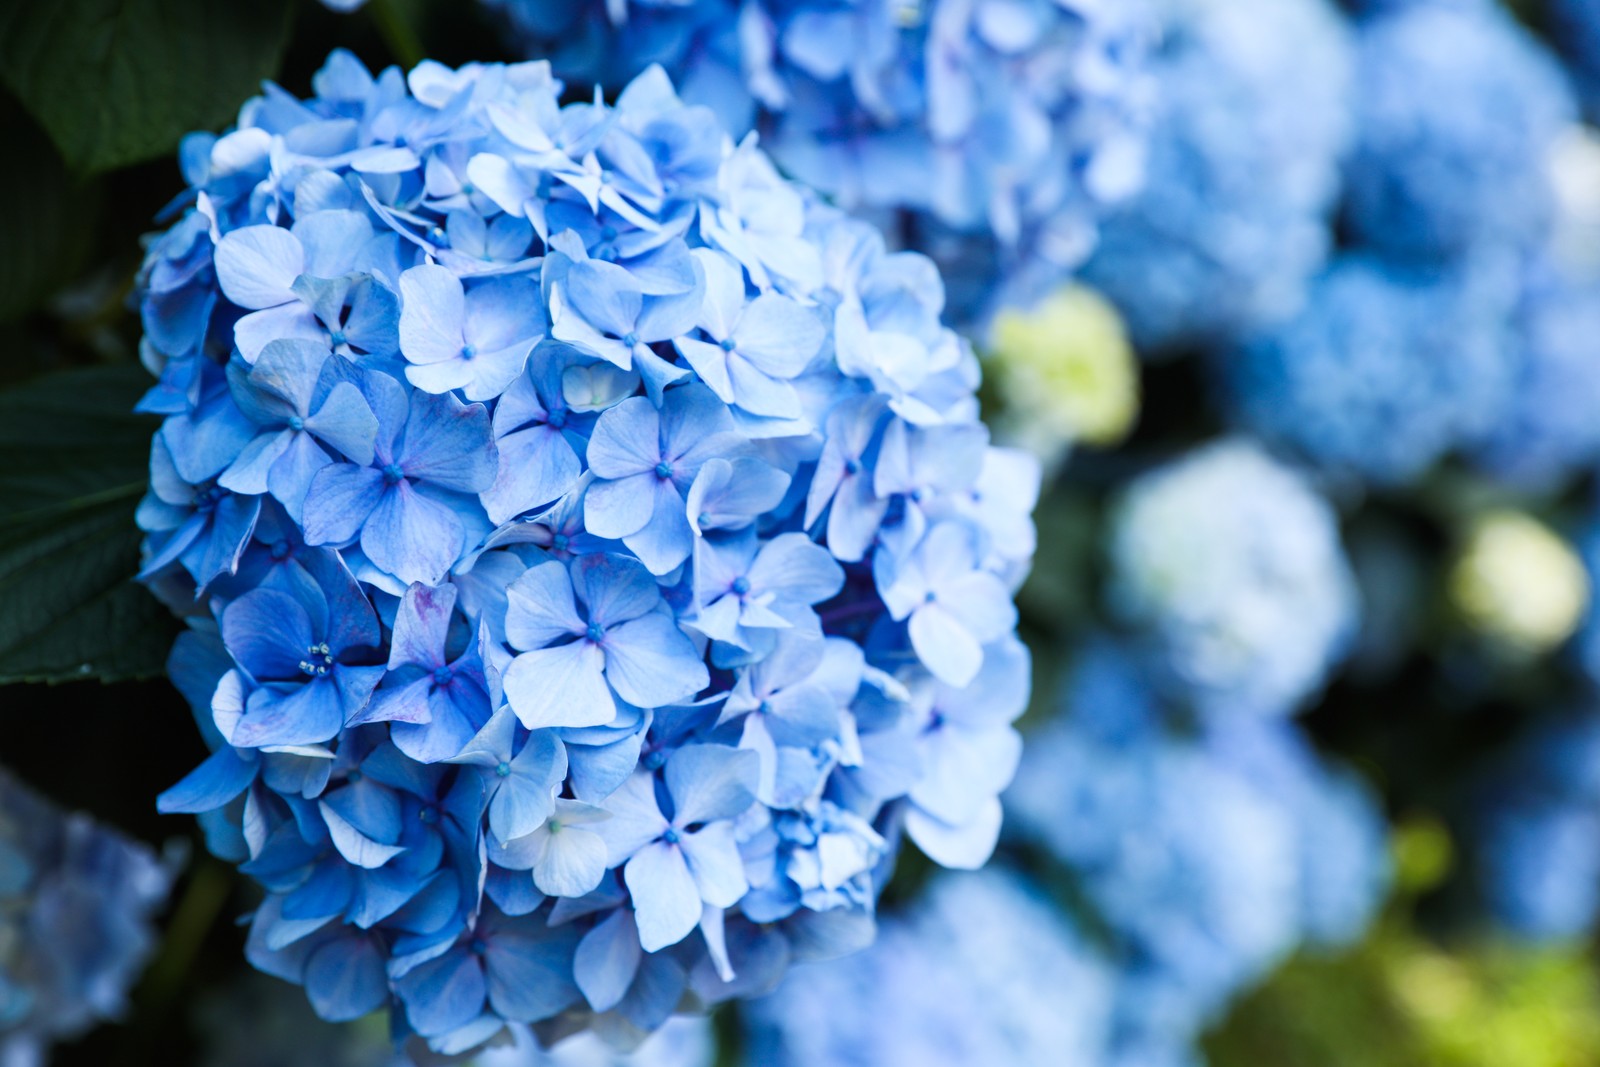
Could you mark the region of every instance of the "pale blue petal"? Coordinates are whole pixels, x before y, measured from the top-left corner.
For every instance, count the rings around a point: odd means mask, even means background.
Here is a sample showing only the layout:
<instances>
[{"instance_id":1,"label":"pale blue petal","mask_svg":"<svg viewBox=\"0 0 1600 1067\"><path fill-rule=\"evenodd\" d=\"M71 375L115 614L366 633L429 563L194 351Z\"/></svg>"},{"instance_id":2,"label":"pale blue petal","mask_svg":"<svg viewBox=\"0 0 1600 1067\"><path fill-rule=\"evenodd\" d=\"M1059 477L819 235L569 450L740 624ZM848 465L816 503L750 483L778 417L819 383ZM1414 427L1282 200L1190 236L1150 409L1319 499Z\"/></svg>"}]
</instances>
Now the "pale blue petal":
<instances>
[{"instance_id":1,"label":"pale blue petal","mask_svg":"<svg viewBox=\"0 0 1600 1067\"><path fill-rule=\"evenodd\" d=\"M603 643L607 679L622 699L640 708L655 708L688 700L709 684L709 674L693 644L677 627L671 618L658 614L650 614L624 624L606 633Z\"/></svg>"},{"instance_id":2,"label":"pale blue petal","mask_svg":"<svg viewBox=\"0 0 1600 1067\"><path fill-rule=\"evenodd\" d=\"M674 845L658 842L647 846L629 859L624 869L624 879L633 900L641 945L646 952L653 952L677 943L690 934L698 924L702 910L702 902L681 850Z\"/></svg>"}]
</instances>

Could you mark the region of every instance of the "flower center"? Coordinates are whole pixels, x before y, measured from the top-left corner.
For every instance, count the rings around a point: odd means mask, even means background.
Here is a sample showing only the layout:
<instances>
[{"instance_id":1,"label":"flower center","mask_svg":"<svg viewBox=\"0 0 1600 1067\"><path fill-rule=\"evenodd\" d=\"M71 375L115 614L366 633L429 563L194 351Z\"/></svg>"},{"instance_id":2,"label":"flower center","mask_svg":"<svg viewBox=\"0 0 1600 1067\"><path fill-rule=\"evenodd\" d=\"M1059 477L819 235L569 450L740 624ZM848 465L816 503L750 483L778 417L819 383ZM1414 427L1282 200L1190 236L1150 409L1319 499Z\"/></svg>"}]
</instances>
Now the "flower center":
<instances>
[{"instance_id":1,"label":"flower center","mask_svg":"<svg viewBox=\"0 0 1600 1067\"><path fill-rule=\"evenodd\" d=\"M419 813L419 820L425 824L430 825L437 823L439 817L436 808L430 805L422 808Z\"/></svg>"},{"instance_id":2,"label":"flower center","mask_svg":"<svg viewBox=\"0 0 1600 1067\"><path fill-rule=\"evenodd\" d=\"M666 757L665 753L661 750L657 749L646 754L641 760L642 764L646 769L654 771L658 769L665 763Z\"/></svg>"},{"instance_id":3,"label":"flower center","mask_svg":"<svg viewBox=\"0 0 1600 1067\"><path fill-rule=\"evenodd\" d=\"M441 227L436 225L429 230L428 237L430 242L437 246L449 246L448 233Z\"/></svg>"},{"instance_id":4,"label":"flower center","mask_svg":"<svg viewBox=\"0 0 1600 1067\"><path fill-rule=\"evenodd\" d=\"M636 346L639 342L638 335L634 332L630 332L622 338L623 343L630 347Z\"/></svg>"},{"instance_id":5,"label":"flower center","mask_svg":"<svg viewBox=\"0 0 1600 1067\"><path fill-rule=\"evenodd\" d=\"M453 671L451 667L447 666L439 666L433 673L433 678L435 685L441 686L449 684L453 679Z\"/></svg>"},{"instance_id":6,"label":"flower center","mask_svg":"<svg viewBox=\"0 0 1600 1067\"><path fill-rule=\"evenodd\" d=\"M676 829L669 827L662 836L662 840L671 845L679 844L680 836Z\"/></svg>"},{"instance_id":7,"label":"flower center","mask_svg":"<svg viewBox=\"0 0 1600 1067\"><path fill-rule=\"evenodd\" d=\"M731 589L734 594L742 597L749 593L751 586L747 577L741 576L734 579L731 585Z\"/></svg>"},{"instance_id":8,"label":"flower center","mask_svg":"<svg viewBox=\"0 0 1600 1067\"><path fill-rule=\"evenodd\" d=\"M763 699L756 710L760 715L767 715L771 713L772 709L770 702Z\"/></svg>"},{"instance_id":9,"label":"flower center","mask_svg":"<svg viewBox=\"0 0 1600 1067\"><path fill-rule=\"evenodd\" d=\"M598 643L604 638L605 632L604 628L599 622L589 622L586 632L586 636L588 640Z\"/></svg>"},{"instance_id":10,"label":"flower center","mask_svg":"<svg viewBox=\"0 0 1600 1067\"><path fill-rule=\"evenodd\" d=\"M673 476L673 468L671 464L664 461L657 464L655 468L655 474L660 479L667 479Z\"/></svg>"},{"instance_id":11,"label":"flower center","mask_svg":"<svg viewBox=\"0 0 1600 1067\"><path fill-rule=\"evenodd\" d=\"M731 351L735 348L735 343L731 337L723 339L720 343L720 347L725 351Z\"/></svg>"},{"instance_id":12,"label":"flower center","mask_svg":"<svg viewBox=\"0 0 1600 1067\"><path fill-rule=\"evenodd\" d=\"M347 339L345 334L342 330L336 329L329 333L330 347L337 347L347 343Z\"/></svg>"},{"instance_id":13,"label":"flower center","mask_svg":"<svg viewBox=\"0 0 1600 1067\"><path fill-rule=\"evenodd\" d=\"M553 536L551 544L553 549L558 552L563 552L567 550L571 541L567 535L558 533Z\"/></svg>"},{"instance_id":14,"label":"flower center","mask_svg":"<svg viewBox=\"0 0 1600 1067\"><path fill-rule=\"evenodd\" d=\"M472 360L478 354L475 346L469 343L462 346L460 353L461 358L465 360Z\"/></svg>"},{"instance_id":15,"label":"flower center","mask_svg":"<svg viewBox=\"0 0 1600 1067\"><path fill-rule=\"evenodd\" d=\"M270 548L270 553L273 558L280 561L288 557L290 553L291 547L289 543L286 539L279 539L272 544Z\"/></svg>"},{"instance_id":16,"label":"flower center","mask_svg":"<svg viewBox=\"0 0 1600 1067\"><path fill-rule=\"evenodd\" d=\"M567 423L567 413L564 411L555 411L549 413L546 421L548 426L558 430L563 429Z\"/></svg>"},{"instance_id":17,"label":"flower center","mask_svg":"<svg viewBox=\"0 0 1600 1067\"><path fill-rule=\"evenodd\" d=\"M326 676L334 661L330 646L324 641L308 646L306 658L301 660L298 665L300 670L309 677L319 677Z\"/></svg>"},{"instance_id":18,"label":"flower center","mask_svg":"<svg viewBox=\"0 0 1600 1067\"><path fill-rule=\"evenodd\" d=\"M391 486L398 484L402 479L404 474L399 465L395 463L391 463L381 469L385 482Z\"/></svg>"},{"instance_id":19,"label":"flower center","mask_svg":"<svg viewBox=\"0 0 1600 1067\"><path fill-rule=\"evenodd\" d=\"M495 772L499 777L504 778L509 776L512 771L508 762L502 761L495 767Z\"/></svg>"},{"instance_id":20,"label":"flower center","mask_svg":"<svg viewBox=\"0 0 1600 1067\"><path fill-rule=\"evenodd\" d=\"M291 415L287 421L289 428L297 432L304 429L304 419L298 415Z\"/></svg>"},{"instance_id":21,"label":"flower center","mask_svg":"<svg viewBox=\"0 0 1600 1067\"><path fill-rule=\"evenodd\" d=\"M855 475L859 473L861 468L859 462L854 459L848 459L845 464L845 470L848 475Z\"/></svg>"}]
</instances>

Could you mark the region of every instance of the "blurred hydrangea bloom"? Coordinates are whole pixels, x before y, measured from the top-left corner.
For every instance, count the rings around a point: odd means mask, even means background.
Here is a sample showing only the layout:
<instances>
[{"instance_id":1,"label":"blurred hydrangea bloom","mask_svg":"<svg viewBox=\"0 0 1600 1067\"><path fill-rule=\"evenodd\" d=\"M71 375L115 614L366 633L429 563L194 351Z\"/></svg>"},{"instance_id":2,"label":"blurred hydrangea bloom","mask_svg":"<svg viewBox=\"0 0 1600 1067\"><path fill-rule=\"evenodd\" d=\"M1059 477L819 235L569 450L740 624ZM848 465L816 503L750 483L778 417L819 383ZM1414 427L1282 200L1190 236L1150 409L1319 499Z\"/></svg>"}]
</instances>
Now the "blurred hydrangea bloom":
<instances>
[{"instance_id":1,"label":"blurred hydrangea bloom","mask_svg":"<svg viewBox=\"0 0 1600 1067\"><path fill-rule=\"evenodd\" d=\"M519 1030L512 1045L486 1050L475 1059L473 1067L712 1067L716 1061L716 1044L710 1023L705 1017L678 1016L669 1020L636 1049L628 1053L619 1052L592 1033L584 1033L562 1040L551 1049L541 1049L531 1035Z\"/></svg>"},{"instance_id":2,"label":"blurred hydrangea bloom","mask_svg":"<svg viewBox=\"0 0 1600 1067\"><path fill-rule=\"evenodd\" d=\"M157 940L153 919L164 904L175 872L146 847L82 814L60 811L0 767L0 1062L9 1067L29 1067L46 1062L52 1042L78 1037L96 1023L122 1015L129 991L153 953Z\"/></svg>"},{"instance_id":3,"label":"blurred hydrangea bloom","mask_svg":"<svg viewBox=\"0 0 1600 1067\"><path fill-rule=\"evenodd\" d=\"M1592 466L1600 456L1600 427L1591 415L1600 405L1600 362L1594 358L1594 339L1600 335L1600 290L1595 277L1578 275L1550 257L1540 257L1525 268L1519 300L1511 318L1505 350L1508 381L1499 409L1472 453L1477 464L1506 484L1523 488L1550 487Z\"/></svg>"},{"instance_id":4,"label":"blurred hydrangea bloom","mask_svg":"<svg viewBox=\"0 0 1600 1067\"><path fill-rule=\"evenodd\" d=\"M574 81L619 83L652 61L672 71L687 100L716 108L733 131L756 128L780 166L844 206L899 212L883 218L895 241L933 255L944 269L958 319L980 319L1006 303L1030 303L1058 283L1094 246L1097 216L1138 187L1143 178L1143 143L1151 96L1143 65L1154 28L1144 1L1113 3L1092 0L933 0L929 2L774 0L610 0L557 5L530 0L485 0L505 13L532 57L551 56L558 76Z\"/></svg>"},{"instance_id":5,"label":"blurred hydrangea bloom","mask_svg":"<svg viewBox=\"0 0 1600 1067\"><path fill-rule=\"evenodd\" d=\"M1533 938L1576 938L1593 930L1600 907L1600 772L1600 717L1589 711L1558 716L1530 729L1479 786L1474 815L1479 882L1491 914L1515 932Z\"/></svg>"},{"instance_id":6,"label":"blurred hydrangea bloom","mask_svg":"<svg viewBox=\"0 0 1600 1067\"><path fill-rule=\"evenodd\" d=\"M868 940L877 885L901 828L942 864L981 866L995 843L1029 681L1011 597L1031 558L1038 465L991 444L976 412L977 359L942 322L938 270L781 178L751 140L734 146L709 110L682 104L661 69L646 70L616 100L558 106L562 87L545 63L369 71L341 51L317 74L309 101L270 85L224 137L192 136L182 150L193 204L150 248L141 295L148 362L162 377L142 406L167 416L152 449L152 491L141 508L148 582L193 623L171 662L215 753L161 799L164 810L201 812L209 843L268 890L251 923L250 960L304 988L319 1015L342 1020L393 1005L397 1032L443 1056L467 1052L520 1023L548 1041L587 1028L628 1047L683 1010L770 988L789 961L850 951Z\"/></svg>"},{"instance_id":7,"label":"blurred hydrangea bloom","mask_svg":"<svg viewBox=\"0 0 1600 1067\"><path fill-rule=\"evenodd\" d=\"M1328 222L1339 188L1339 160L1351 137L1350 105L1352 48L1345 20L1327 0L1160 0L1164 35L1153 66L1160 92L1145 189L1105 220L1099 246L1084 275L1119 304L1142 351L1221 343L1298 309L1308 282L1326 260L1330 242Z\"/></svg>"},{"instance_id":8,"label":"blurred hydrangea bloom","mask_svg":"<svg viewBox=\"0 0 1600 1067\"><path fill-rule=\"evenodd\" d=\"M1306 307L1296 318L1259 336L1221 362L1229 397L1241 422L1271 441L1286 445L1334 476L1399 486L1417 479L1448 452L1472 446L1488 433L1512 387L1507 358L1508 305L1515 299L1515 279L1500 259L1476 261L1442 272L1416 270L1380 259L1352 254L1339 260L1315 283Z\"/></svg>"},{"instance_id":9,"label":"blurred hydrangea bloom","mask_svg":"<svg viewBox=\"0 0 1600 1067\"><path fill-rule=\"evenodd\" d=\"M1031 739L1027 758L1008 797L1024 835L1045 845L1062 865L1111 941L1118 970L1112 1064L1186 1063L1196 1036L1229 1002L1302 942L1340 944L1360 936L1382 896L1387 879L1383 820L1367 790L1352 778L1321 763L1291 724L1244 717L1193 724L1186 704L1161 697L1151 688L1137 656L1104 641L1087 647L1066 693L1065 712Z\"/></svg>"},{"instance_id":10,"label":"blurred hydrangea bloom","mask_svg":"<svg viewBox=\"0 0 1600 1067\"><path fill-rule=\"evenodd\" d=\"M891 1067L1014 1064L1024 1067L1102 1063L1113 991L1110 971L1081 935L1066 925L1063 916L1018 877L997 871L939 877L907 917L885 922L876 946L836 965L797 968L773 996L751 1003L746 1063L768 1067Z\"/></svg>"},{"instance_id":11,"label":"blurred hydrangea bloom","mask_svg":"<svg viewBox=\"0 0 1600 1067\"><path fill-rule=\"evenodd\" d=\"M1571 91L1556 60L1499 5L1488 0L1424 2L1385 6L1360 22L1357 53L1357 142L1347 169L1347 220L1354 236L1371 247L1401 257L1426 260L1445 259L1488 246L1532 247L1541 242L1550 222L1554 199L1546 167L1551 153L1576 113Z\"/></svg>"},{"instance_id":12,"label":"blurred hydrangea bloom","mask_svg":"<svg viewBox=\"0 0 1600 1067\"><path fill-rule=\"evenodd\" d=\"M1109 530L1109 608L1151 659L1150 670L1206 713L1225 717L1288 715L1320 685L1347 647L1356 624L1357 590L1341 545L1336 513L1300 476L1242 438L1212 444L1133 480L1114 509Z\"/></svg>"}]
</instances>

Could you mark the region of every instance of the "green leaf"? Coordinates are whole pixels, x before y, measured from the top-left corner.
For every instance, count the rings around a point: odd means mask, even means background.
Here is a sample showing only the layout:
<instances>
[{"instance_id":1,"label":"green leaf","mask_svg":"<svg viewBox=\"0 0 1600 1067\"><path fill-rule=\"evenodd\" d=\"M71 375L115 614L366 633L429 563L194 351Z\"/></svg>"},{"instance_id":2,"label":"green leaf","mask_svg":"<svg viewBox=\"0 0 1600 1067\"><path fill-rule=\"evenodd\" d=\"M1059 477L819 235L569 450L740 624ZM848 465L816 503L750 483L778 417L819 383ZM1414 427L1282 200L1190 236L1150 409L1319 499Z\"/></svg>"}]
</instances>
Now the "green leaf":
<instances>
[{"instance_id":1,"label":"green leaf","mask_svg":"<svg viewBox=\"0 0 1600 1067\"><path fill-rule=\"evenodd\" d=\"M139 566L139 536L133 514L147 482L146 461L156 420L130 412L149 380L139 367L117 366L59 373L0 393L0 683L96 678L105 681L160 675L176 624L159 603L132 579Z\"/></svg>"},{"instance_id":2,"label":"green leaf","mask_svg":"<svg viewBox=\"0 0 1600 1067\"><path fill-rule=\"evenodd\" d=\"M0 202L12 206L0 216L0 244L7 252L0 260L0 321L15 319L34 309L45 298L73 277L86 260L95 233L103 192L97 183L74 180L48 137L13 101L0 100L0 138L9 150L7 164L0 172Z\"/></svg>"},{"instance_id":3,"label":"green leaf","mask_svg":"<svg viewBox=\"0 0 1600 1067\"><path fill-rule=\"evenodd\" d=\"M274 75L289 36L289 0L0 0L0 76L50 135L71 167L82 172L108 169L166 155L190 130L218 128L231 121L241 103L258 90L259 82Z\"/></svg>"}]
</instances>

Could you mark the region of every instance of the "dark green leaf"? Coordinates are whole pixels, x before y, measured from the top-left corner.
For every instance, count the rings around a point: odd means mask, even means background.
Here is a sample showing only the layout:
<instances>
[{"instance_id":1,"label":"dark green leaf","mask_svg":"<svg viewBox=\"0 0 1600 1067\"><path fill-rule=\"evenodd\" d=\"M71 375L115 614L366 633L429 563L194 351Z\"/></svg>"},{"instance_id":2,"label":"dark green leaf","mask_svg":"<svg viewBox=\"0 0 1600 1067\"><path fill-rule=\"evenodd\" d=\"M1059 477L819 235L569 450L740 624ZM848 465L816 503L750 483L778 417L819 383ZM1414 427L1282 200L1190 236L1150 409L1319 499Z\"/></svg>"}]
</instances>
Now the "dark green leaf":
<instances>
[{"instance_id":1,"label":"dark green leaf","mask_svg":"<svg viewBox=\"0 0 1600 1067\"><path fill-rule=\"evenodd\" d=\"M0 321L15 319L29 311L72 277L85 261L97 219L102 192L94 182L73 181L53 143L15 104L5 100L0 106L0 137L8 147L8 164L0 170L0 202L9 206L0 218L0 244L7 252L0 260Z\"/></svg>"},{"instance_id":2,"label":"dark green leaf","mask_svg":"<svg viewBox=\"0 0 1600 1067\"><path fill-rule=\"evenodd\" d=\"M225 126L263 78L274 76L288 37L289 3L283 0L0 0L0 76L51 136L70 165L79 172L101 170L151 159L170 152L186 132Z\"/></svg>"},{"instance_id":3,"label":"dark green leaf","mask_svg":"<svg viewBox=\"0 0 1600 1067\"><path fill-rule=\"evenodd\" d=\"M146 484L146 458L156 421L130 412L149 379L138 367L103 367L56 374L0 394L0 658L0 683L95 678L106 681L160 674L175 625L157 601L131 580L139 565L139 535L134 525L134 510Z\"/></svg>"}]
</instances>

